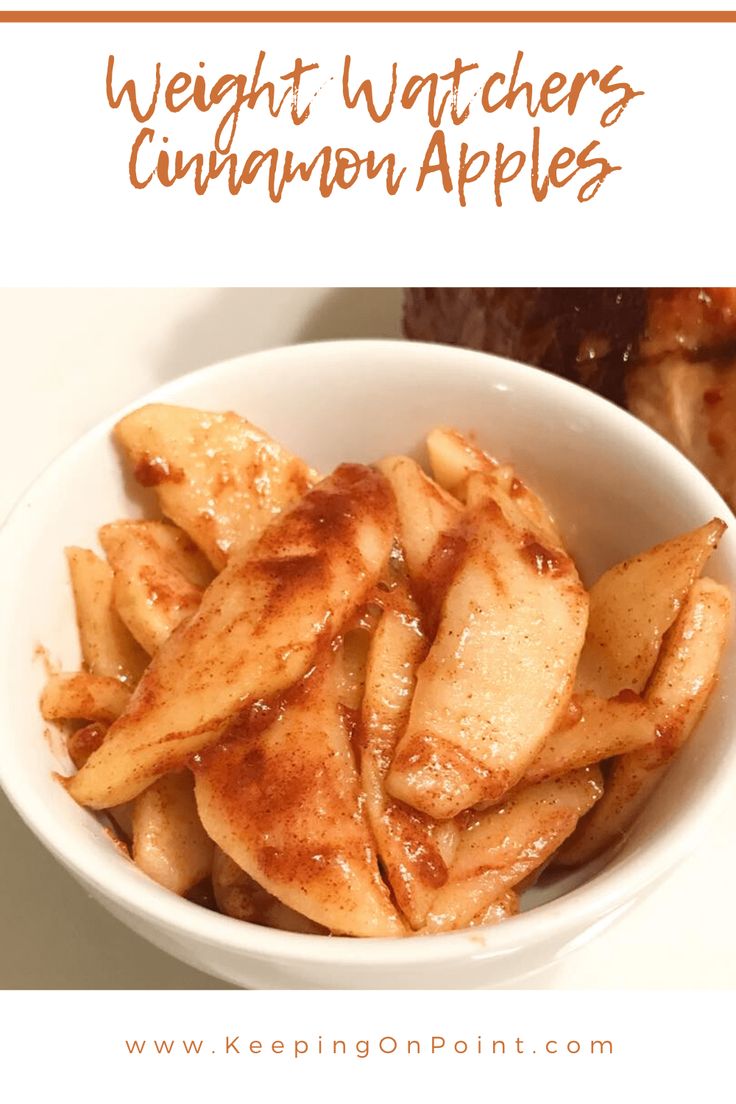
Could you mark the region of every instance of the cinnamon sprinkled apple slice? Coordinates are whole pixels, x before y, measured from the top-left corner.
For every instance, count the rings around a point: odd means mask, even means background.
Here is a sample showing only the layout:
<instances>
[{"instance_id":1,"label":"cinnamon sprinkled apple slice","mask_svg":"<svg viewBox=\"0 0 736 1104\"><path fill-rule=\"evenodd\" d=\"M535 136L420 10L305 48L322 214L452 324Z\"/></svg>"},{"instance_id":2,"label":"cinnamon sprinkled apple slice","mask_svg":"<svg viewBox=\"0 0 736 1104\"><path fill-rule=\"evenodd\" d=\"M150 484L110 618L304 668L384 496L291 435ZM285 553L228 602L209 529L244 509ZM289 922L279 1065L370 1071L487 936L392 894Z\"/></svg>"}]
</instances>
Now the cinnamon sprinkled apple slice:
<instances>
[{"instance_id":1,"label":"cinnamon sprinkled apple slice","mask_svg":"<svg viewBox=\"0 0 736 1104\"><path fill-rule=\"evenodd\" d=\"M466 926L491 906L503 892L518 885L545 862L574 830L580 818L590 810L603 792L602 775L597 765L520 790L504 804L474 817L463 832L448 881L435 897L426 925L426 932L455 930Z\"/></svg>"},{"instance_id":2,"label":"cinnamon sprinkled apple slice","mask_svg":"<svg viewBox=\"0 0 736 1104\"><path fill-rule=\"evenodd\" d=\"M389 793L431 816L445 820L483 800L497 800L519 781L568 704L587 622L587 597L572 560L561 548L547 546L521 513L500 498L490 485L484 495L475 495L465 521L466 549L444 598L437 635L419 672L408 725L397 749L387 781Z\"/></svg>"},{"instance_id":3,"label":"cinnamon sprinkled apple slice","mask_svg":"<svg viewBox=\"0 0 736 1104\"><path fill-rule=\"evenodd\" d=\"M395 529L395 508L390 488L381 473L361 465L343 465L288 513L276 519L245 557L232 560L205 592L198 612L166 641L147 669L126 711L111 727L103 744L66 785L79 803L99 809L131 799L162 774L186 765L190 757L215 741L230 717L261 699L271 699L299 680L312 665L320 645L336 637L374 586L388 558Z\"/></svg>"},{"instance_id":4,"label":"cinnamon sprinkled apple slice","mask_svg":"<svg viewBox=\"0 0 736 1104\"><path fill-rule=\"evenodd\" d=\"M328 653L292 693L270 725L260 732L249 731L248 721L234 722L195 768L195 790L200 816L207 833L230 858L267 891L301 915L337 933L359 936L395 936L404 934L404 926L381 879L371 833L363 807L357 770L340 702L339 654Z\"/></svg>"},{"instance_id":5,"label":"cinnamon sprinkled apple slice","mask_svg":"<svg viewBox=\"0 0 736 1104\"><path fill-rule=\"evenodd\" d=\"M408 720L417 668L426 655L428 643L422 629L419 611L404 585L397 583L370 642L361 717L360 764L367 812L385 874L398 905L414 929L422 926L436 891L447 881L447 864L454 853L459 831L454 821L438 822L386 794L385 783L397 742Z\"/></svg>"},{"instance_id":6,"label":"cinnamon sprinkled apple slice","mask_svg":"<svg viewBox=\"0 0 736 1104\"><path fill-rule=\"evenodd\" d=\"M577 677L578 690L592 690L605 697L612 696L624 689L642 691L655 665L663 637L675 620L690 589L718 544L726 528L724 521L714 518L706 524L658 545L607 570L591 588L589 625Z\"/></svg>"},{"instance_id":7,"label":"cinnamon sprinkled apple slice","mask_svg":"<svg viewBox=\"0 0 736 1104\"><path fill-rule=\"evenodd\" d=\"M149 404L124 417L114 431L140 485L155 488L161 510L190 536L219 571L232 555L242 551L265 529L273 517L294 504L318 479L306 464L249 421L232 412L214 413L166 404Z\"/></svg>"}]
</instances>

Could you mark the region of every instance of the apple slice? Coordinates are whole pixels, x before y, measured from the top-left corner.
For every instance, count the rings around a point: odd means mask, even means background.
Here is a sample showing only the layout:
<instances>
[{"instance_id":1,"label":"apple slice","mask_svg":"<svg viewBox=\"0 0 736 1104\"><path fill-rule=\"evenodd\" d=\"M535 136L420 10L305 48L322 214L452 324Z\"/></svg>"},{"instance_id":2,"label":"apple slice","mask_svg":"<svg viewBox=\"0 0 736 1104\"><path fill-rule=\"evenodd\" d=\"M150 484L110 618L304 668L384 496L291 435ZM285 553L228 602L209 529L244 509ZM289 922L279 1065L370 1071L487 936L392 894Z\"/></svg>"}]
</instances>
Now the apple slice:
<instances>
[{"instance_id":1,"label":"apple slice","mask_svg":"<svg viewBox=\"0 0 736 1104\"><path fill-rule=\"evenodd\" d=\"M392 591L391 604L383 613L370 643L361 718L361 776L366 802L366 809L384 871L397 904L415 930L423 925L433 897L447 879L447 858L451 856L459 829L451 821L441 825L424 814L390 798L385 790L385 782L396 745L408 719L417 668L427 653L428 643L422 630L419 611L406 589L399 584Z\"/></svg>"},{"instance_id":2,"label":"apple slice","mask_svg":"<svg viewBox=\"0 0 736 1104\"><path fill-rule=\"evenodd\" d=\"M730 631L732 600L727 588L706 577L695 582L685 599L680 614L664 639L656 668L646 688L645 701L657 720L658 735L647 747L617 757L607 777L604 796L598 806L587 816L556 859L561 865L576 866L586 863L623 838L664 774L671 759L690 736L702 715L717 679L718 666Z\"/></svg>"},{"instance_id":3,"label":"apple slice","mask_svg":"<svg viewBox=\"0 0 736 1104\"><path fill-rule=\"evenodd\" d=\"M163 513L188 533L219 571L234 553L245 549L281 511L293 505L316 481L318 476L299 459L250 422L234 413L213 413L165 404L149 404L124 417L114 431L132 467L136 479L145 487L154 487Z\"/></svg>"},{"instance_id":4,"label":"apple slice","mask_svg":"<svg viewBox=\"0 0 736 1104\"><path fill-rule=\"evenodd\" d=\"M188 770L167 775L156 782L136 798L132 808L132 855L138 867L161 885L179 895L184 895L211 873L214 846L201 824L196 807L193 778Z\"/></svg>"},{"instance_id":5,"label":"apple slice","mask_svg":"<svg viewBox=\"0 0 736 1104\"><path fill-rule=\"evenodd\" d=\"M588 812L604 791L599 767L591 767L523 789L507 802L474 818L462 834L449 879L434 899L425 930L431 932L455 930L467 926L497 900L503 892L519 884L549 858L574 829L580 817Z\"/></svg>"},{"instance_id":6,"label":"apple slice","mask_svg":"<svg viewBox=\"0 0 736 1104\"><path fill-rule=\"evenodd\" d=\"M513 466L509 464L500 464L473 441L453 429L439 427L430 432L427 438L427 446L433 475L439 485L462 501L467 503L471 477L476 474L481 475L492 484L498 493L514 500L518 508L537 529L545 535L545 539L561 546L562 542L558 528L543 500L516 476Z\"/></svg>"},{"instance_id":7,"label":"apple slice","mask_svg":"<svg viewBox=\"0 0 736 1104\"><path fill-rule=\"evenodd\" d=\"M328 935L328 931L292 910L260 886L226 854L219 848L215 847L212 869L212 886L218 908L224 914L240 920L285 931L299 932L303 934L315 934Z\"/></svg>"},{"instance_id":8,"label":"apple slice","mask_svg":"<svg viewBox=\"0 0 736 1104\"><path fill-rule=\"evenodd\" d=\"M84 671L71 673L63 672L51 673L41 696L40 707L43 718L50 721L73 719L109 723L119 717L129 704L131 692L127 686L112 676L96 675Z\"/></svg>"},{"instance_id":9,"label":"apple slice","mask_svg":"<svg viewBox=\"0 0 736 1104\"><path fill-rule=\"evenodd\" d=\"M213 577L213 571L209 563L187 535L175 525L155 521L119 521L103 526L98 535L114 574L113 594L116 610L131 633L149 655L155 654L177 626L197 610L203 591Z\"/></svg>"},{"instance_id":10,"label":"apple slice","mask_svg":"<svg viewBox=\"0 0 736 1104\"><path fill-rule=\"evenodd\" d=\"M131 799L163 774L187 765L190 758L213 742L232 715L248 709L259 699L270 700L298 681L313 664L319 647L335 637L366 598L388 560L395 528L393 497L386 481L377 471L360 465L343 465L288 513L276 519L245 557L232 560L205 592L198 612L169 638L150 664L126 712L112 725L102 746L66 785L78 803L101 809Z\"/></svg>"},{"instance_id":11,"label":"apple slice","mask_svg":"<svg viewBox=\"0 0 736 1104\"><path fill-rule=\"evenodd\" d=\"M147 662L147 657L122 621L115 607L113 571L106 562L90 550L78 547L67 547L66 554L74 597L82 656L86 668L91 674L116 678L131 687L136 684Z\"/></svg>"},{"instance_id":12,"label":"apple slice","mask_svg":"<svg viewBox=\"0 0 736 1104\"><path fill-rule=\"evenodd\" d=\"M354 758L340 703L339 655L329 655L296 687L274 721L259 733L236 721L223 735L221 742L207 753L195 767L197 805L205 829L218 846L257 883L291 909L334 932L358 936L395 936L404 934L403 924L381 879L369 826L365 815Z\"/></svg>"},{"instance_id":13,"label":"apple slice","mask_svg":"<svg viewBox=\"0 0 736 1104\"><path fill-rule=\"evenodd\" d=\"M510 889L505 891L488 905L481 909L479 913L468 922L467 927L481 927L492 926L514 915L518 914L520 906L519 895L515 889Z\"/></svg>"},{"instance_id":14,"label":"apple slice","mask_svg":"<svg viewBox=\"0 0 736 1104\"><path fill-rule=\"evenodd\" d=\"M494 498L489 496L468 513L465 524L467 548L446 593L436 637L419 672L407 728L398 745L386 785L390 795L437 819L448 819L483 800L497 801L520 780L567 707L584 638L587 615L587 597L572 561L563 550L543 544L539 533L508 515Z\"/></svg>"},{"instance_id":15,"label":"apple slice","mask_svg":"<svg viewBox=\"0 0 736 1104\"><path fill-rule=\"evenodd\" d=\"M636 694L623 692L621 696L613 699L603 699L592 693L576 695L571 704L571 711L560 726L547 738L539 752L526 771L521 785L530 785L612 757L637 750L651 744L656 737L657 717L651 706Z\"/></svg>"},{"instance_id":16,"label":"apple slice","mask_svg":"<svg viewBox=\"0 0 736 1104\"><path fill-rule=\"evenodd\" d=\"M473 472L482 472L492 475L499 474L501 483L509 489L514 470L509 466L501 467L495 459L481 449L473 440L454 429L446 427L436 427L427 435L426 442L432 474L436 482L444 489L458 499L465 502L465 489L468 476Z\"/></svg>"},{"instance_id":17,"label":"apple slice","mask_svg":"<svg viewBox=\"0 0 736 1104\"><path fill-rule=\"evenodd\" d=\"M686 595L716 547L726 527L722 520L715 518L703 526L659 545L606 571L591 589L589 624L577 677L577 687L581 690L592 690L604 697L611 697L625 689L641 692L654 668L663 636L676 619Z\"/></svg>"},{"instance_id":18,"label":"apple slice","mask_svg":"<svg viewBox=\"0 0 736 1104\"><path fill-rule=\"evenodd\" d=\"M399 524L399 533L409 577L413 584L426 584L429 576L435 576L444 556L441 544L442 535L451 532L462 515L462 505L427 476L415 461L404 455L382 459L377 466L385 475L392 487L396 500Z\"/></svg>"}]
</instances>

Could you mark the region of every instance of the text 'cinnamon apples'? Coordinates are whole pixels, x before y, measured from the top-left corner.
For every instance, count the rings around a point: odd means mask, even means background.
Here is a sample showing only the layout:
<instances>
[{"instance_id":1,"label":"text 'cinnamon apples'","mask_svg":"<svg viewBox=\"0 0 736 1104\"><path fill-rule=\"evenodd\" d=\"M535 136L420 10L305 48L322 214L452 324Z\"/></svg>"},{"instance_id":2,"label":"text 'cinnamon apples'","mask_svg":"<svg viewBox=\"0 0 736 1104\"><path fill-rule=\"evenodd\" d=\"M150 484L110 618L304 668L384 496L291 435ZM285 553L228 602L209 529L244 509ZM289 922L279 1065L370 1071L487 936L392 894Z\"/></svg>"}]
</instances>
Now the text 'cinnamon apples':
<instances>
[{"instance_id":1,"label":"text 'cinnamon apples'","mask_svg":"<svg viewBox=\"0 0 736 1104\"><path fill-rule=\"evenodd\" d=\"M79 803L99 809L131 799L162 774L185 765L189 758L215 740L231 716L257 699L268 699L297 682L311 666L320 644L335 637L375 583L389 555L395 526L394 499L383 475L362 465L342 465L287 514L276 519L243 559L233 559L205 592L197 614L170 637L151 662L127 710L111 727L103 744L68 783L68 790Z\"/></svg>"}]
</instances>

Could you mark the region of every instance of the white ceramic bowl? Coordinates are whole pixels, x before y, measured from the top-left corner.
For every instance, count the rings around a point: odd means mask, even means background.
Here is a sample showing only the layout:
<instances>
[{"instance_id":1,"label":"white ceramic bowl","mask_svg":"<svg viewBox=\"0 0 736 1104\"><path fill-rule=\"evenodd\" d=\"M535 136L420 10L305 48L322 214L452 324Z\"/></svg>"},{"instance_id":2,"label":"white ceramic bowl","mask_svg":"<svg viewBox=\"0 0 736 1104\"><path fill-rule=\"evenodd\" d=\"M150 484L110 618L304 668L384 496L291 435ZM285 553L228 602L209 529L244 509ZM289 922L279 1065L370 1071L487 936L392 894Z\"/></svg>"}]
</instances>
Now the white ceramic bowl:
<instances>
[{"instance_id":1,"label":"white ceramic bowl","mask_svg":"<svg viewBox=\"0 0 736 1104\"><path fill-rule=\"evenodd\" d=\"M0 536L0 665L4 686L0 710L0 773L5 791L29 826L79 881L123 922L171 954L218 977L247 986L270 988L478 987L510 983L537 970L606 927L693 848L719 804L736 787L736 752L729 699L736 694L735 647L724 658L721 682L702 725L666 777L627 842L609 865L576 888L494 928L404 940L328 938L268 930L216 914L159 888L117 852L97 818L76 806L51 776L53 769L69 766L63 751L45 742L37 705L44 672L33 651L41 643L69 669L79 661L73 607L62 549L67 544L95 545L97 527L105 521L142 512L142 496L124 481L109 431L122 412L82 438L49 468L17 506ZM439 423L473 431L500 459L513 461L524 478L549 499L588 582L611 563L720 514L731 527L707 570L736 589L736 522L714 488L674 448L626 413L580 387L536 370L474 352L413 343L358 341L291 347L236 359L175 380L134 405L151 399L241 412L325 471L344 459L370 461L388 453L417 450L427 429Z\"/></svg>"}]
</instances>

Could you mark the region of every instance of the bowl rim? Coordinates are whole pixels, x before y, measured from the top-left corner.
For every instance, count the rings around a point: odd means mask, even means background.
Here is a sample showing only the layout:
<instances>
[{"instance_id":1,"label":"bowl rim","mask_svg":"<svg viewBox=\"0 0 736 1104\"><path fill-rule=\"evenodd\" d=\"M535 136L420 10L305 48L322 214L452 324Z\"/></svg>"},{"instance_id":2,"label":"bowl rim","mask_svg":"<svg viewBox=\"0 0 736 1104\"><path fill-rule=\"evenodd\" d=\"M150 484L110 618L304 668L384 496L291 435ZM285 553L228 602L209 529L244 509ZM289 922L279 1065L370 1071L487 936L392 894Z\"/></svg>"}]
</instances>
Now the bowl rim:
<instances>
[{"instance_id":1,"label":"bowl rim","mask_svg":"<svg viewBox=\"0 0 736 1104\"><path fill-rule=\"evenodd\" d=\"M496 926L437 934L429 938L363 938L308 935L267 928L219 914L164 890L130 863L120 863L116 848L110 848L110 863L100 858L96 846L81 846L73 826L68 829L42 801L32 779L11 757L0 754L0 785L23 821L51 853L81 882L94 888L103 900L163 929L227 951L283 962L359 967L416 965L503 956L572 931L581 935L598 921L622 911L694 848L731 791L730 771L736 770L736 740L716 773L708 782L699 801L685 806L659 831L656 839L567 893ZM308 358L317 363L322 350L348 359L359 348L368 357L381 351L399 364L413 361L429 374L466 367L489 373L489 387L494 375L538 389L540 401L554 391L554 401L574 412L597 413L639 451L657 452L680 482L698 483L710 508L736 533L736 517L704 475L668 441L623 409L572 381L506 358L454 346L390 339L344 339L299 343L238 355L168 380L93 426L52 460L19 497L0 527L0 573L5 580L13 569L14 535L23 533L26 512L46 489L94 443L109 436L114 424L127 413L149 402L186 402L187 389L214 375L267 370L269 362L277 365ZM0 745L11 726L5 695L0 702ZM0 622L3 611L9 587L0 592ZM736 545L730 559L736 576ZM87 851L95 862L85 862Z\"/></svg>"}]
</instances>

